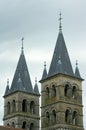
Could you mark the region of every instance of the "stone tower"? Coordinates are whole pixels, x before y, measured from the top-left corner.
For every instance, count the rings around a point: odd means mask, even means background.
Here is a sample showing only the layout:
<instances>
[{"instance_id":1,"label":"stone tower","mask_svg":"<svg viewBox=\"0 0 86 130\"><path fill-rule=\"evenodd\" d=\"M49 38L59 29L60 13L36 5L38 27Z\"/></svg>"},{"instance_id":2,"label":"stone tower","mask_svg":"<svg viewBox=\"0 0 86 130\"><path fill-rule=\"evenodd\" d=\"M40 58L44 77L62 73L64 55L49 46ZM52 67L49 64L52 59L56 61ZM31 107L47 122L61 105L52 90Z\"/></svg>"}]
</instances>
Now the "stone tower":
<instances>
[{"instance_id":1,"label":"stone tower","mask_svg":"<svg viewBox=\"0 0 86 130\"><path fill-rule=\"evenodd\" d=\"M83 114L82 95L82 80L83 80L80 75L80 74L77 63L76 65L75 74L73 71L69 56L65 43L62 31L61 18L61 13L60 16L60 21L58 38L57 39L55 48L50 66L48 74L47 75L46 66L45 64L44 69L41 81L40 80L41 84L41 130L83 130Z\"/></svg>"},{"instance_id":2,"label":"stone tower","mask_svg":"<svg viewBox=\"0 0 86 130\"><path fill-rule=\"evenodd\" d=\"M22 48L20 56L16 70L14 76L11 87L9 89L9 81L7 84L6 90L4 96L4 117L3 119L5 127L6 125L18 128L22 128L26 130L39 130L39 98L39 92L37 83L37 79L35 83L34 89L33 89L30 77L27 66L24 54L23 45L23 39L22 42Z\"/></svg>"}]
</instances>

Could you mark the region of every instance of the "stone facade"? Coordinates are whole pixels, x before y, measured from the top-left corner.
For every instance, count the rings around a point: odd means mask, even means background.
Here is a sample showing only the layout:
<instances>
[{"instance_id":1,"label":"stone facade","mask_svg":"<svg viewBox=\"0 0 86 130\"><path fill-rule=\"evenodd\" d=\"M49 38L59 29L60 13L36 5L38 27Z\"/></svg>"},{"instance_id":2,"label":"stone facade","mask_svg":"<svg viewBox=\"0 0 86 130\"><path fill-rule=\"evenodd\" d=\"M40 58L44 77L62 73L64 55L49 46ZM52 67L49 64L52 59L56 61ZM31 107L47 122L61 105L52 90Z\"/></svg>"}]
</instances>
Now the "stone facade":
<instances>
[{"instance_id":1,"label":"stone facade","mask_svg":"<svg viewBox=\"0 0 86 130\"><path fill-rule=\"evenodd\" d=\"M42 130L83 130L83 112L82 107L83 109L82 102L82 84L81 80L78 79L73 77L60 74L55 76L54 76L50 78L46 79L43 81L42 82L41 90L42 94L41 106L42 106L41 112L42 116L41 120Z\"/></svg>"},{"instance_id":2,"label":"stone facade","mask_svg":"<svg viewBox=\"0 0 86 130\"><path fill-rule=\"evenodd\" d=\"M34 129L37 130L39 129L39 96L38 96L34 94L33 95L31 94L26 93L22 92L16 92L12 94L8 95L10 96L3 97L5 98L4 103L4 123L5 127L6 125L18 128L22 128L28 130L32 130L32 128L36 128Z\"/></svg>"}]
</instances>

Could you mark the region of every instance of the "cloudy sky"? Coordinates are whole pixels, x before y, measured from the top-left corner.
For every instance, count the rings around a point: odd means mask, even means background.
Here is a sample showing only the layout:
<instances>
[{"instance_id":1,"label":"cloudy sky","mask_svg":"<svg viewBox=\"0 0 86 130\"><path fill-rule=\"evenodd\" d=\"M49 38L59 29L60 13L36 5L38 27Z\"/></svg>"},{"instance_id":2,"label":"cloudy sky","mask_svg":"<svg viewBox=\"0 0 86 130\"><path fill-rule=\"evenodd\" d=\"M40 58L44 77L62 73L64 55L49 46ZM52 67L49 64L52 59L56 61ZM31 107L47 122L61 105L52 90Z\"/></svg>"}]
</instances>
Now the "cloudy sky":
<instances>
[{"instance_id":1,"label":"cloudy sky","mask_svg":"<svg viewBox=\"0 0 86 130\"><path fill-rule=\"evenodd\" d=\"M62 22L63 33L71 61L73 68L74 71L75 69L75 63L77 59L78 61L78 66L80 70L81 75L85 80L86 76L86 0L0 0L0 125L2 125L3 111L3 103L4 101L2 96L3 96L5 91L7 79L9 78L10 84L10 86L14 75L14 74L16 67L21 51L21 38L24 37L24 51L32 82L32 83L34 87L34 81L36 76L39 82L40 78L41 79L43 68L44 61L48 62L47 63L47 69L49 69L49 67L53 52L58 34L59 20L58 22L59 16L59 12L61 9L63 21ZM84 126L86 130L86 104L85 100L86 90L86 81L84 81L83 84L83 94L84 116ZM39 87L40 89L40 85L39 83Z\"/></svg>"}]
</instances>

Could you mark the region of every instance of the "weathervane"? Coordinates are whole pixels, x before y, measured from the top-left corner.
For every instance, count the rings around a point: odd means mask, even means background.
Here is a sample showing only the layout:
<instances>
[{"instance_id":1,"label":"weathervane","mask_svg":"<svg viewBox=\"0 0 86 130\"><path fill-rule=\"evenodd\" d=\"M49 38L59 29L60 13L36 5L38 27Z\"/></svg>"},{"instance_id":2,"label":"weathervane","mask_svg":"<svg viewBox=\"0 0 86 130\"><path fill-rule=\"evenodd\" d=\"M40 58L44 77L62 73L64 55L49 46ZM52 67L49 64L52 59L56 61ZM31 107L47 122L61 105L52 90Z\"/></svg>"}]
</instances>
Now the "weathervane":
<instances>
[{"instance_id":1,"label":"weathervane","mask_svg":"<svg viewBox=\"0 0 86 130\"><path fill-rule=\"evenodd\" d=\"M23 45L24 37L22 37L21 42L22 40L22 44L21 51L22 49L22 53L24 48Z\"/></svg>"},{"instance_id":2,"label":"weathervane","mask_svg":"<svg viewBox=\"0 0 86 130\"><path fill-rule=\"evenodd\" d=\"M59 30L62 31L62 21L61 23L62 17L61 18L62 15L60 10L59 17L60 15L59 22L60 22L59 25Z\"/></svg>"}]
</instances>

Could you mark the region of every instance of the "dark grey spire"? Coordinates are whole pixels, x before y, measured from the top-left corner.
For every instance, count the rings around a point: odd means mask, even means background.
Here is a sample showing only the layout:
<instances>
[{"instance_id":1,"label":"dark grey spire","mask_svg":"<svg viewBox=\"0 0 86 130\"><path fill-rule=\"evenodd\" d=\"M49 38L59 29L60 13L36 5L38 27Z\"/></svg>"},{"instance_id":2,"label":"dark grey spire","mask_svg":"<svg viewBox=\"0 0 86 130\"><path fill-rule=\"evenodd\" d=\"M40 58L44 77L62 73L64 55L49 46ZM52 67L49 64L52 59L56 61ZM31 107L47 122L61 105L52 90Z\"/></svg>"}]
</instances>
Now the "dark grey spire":
<instances>
[{"instance_id":1,"label":"dark grey spire","mask_svg":"<svg viewBox=\"0 0 86 130\"><path fill-rule=\"evenodd\" d=\"M22 91L29 93L33 93L33 90L31 81L27 66L24 54L23 47L23 40L24 40L22 37L22 49L20 57L18 63L14 76L11 87L10 91L11 93L17 91L21 90Z\"/></svg>"},{"instance_id":2,"label":"dark grey spire","mask_svg":"<svg viewBox=\"0 0 86 130\"><path fill-rule=\"evenodd\" d=\"M77 78L81 78L80 73L78 67L78 62L76 60L76 66L75 71L75 75Z\"/></svg>"},{"instance_id":3,"label":"dark grey spire","mask_svg":"<svg viewBox=\"0 0 86 130\"><path fill-rule=\"evenodd\" d=\"M74 76L73 70L72 67L68 53L65 43L63 35L61 30L61 26L60 29L56 43L56 44L53 56L49 70L48 77L52 76L56 74L60 73L72 76Z\"/></svg>"},{"instance_id":4,"label":"dark grey spire","mask_svg":"<svg viewBox=\"0 0 86 130\"><path fill-rule=\"evenodd\" d=\"M5 92L4 96L5 94L5 96L9 94L10 89L9 88L9 79L7 79L7 84Z\"/></svg>"},{"instance_id":5,"label":"dark grey spire","mask_svg":"<svg viewBox=\"0 0 86 130\"><path fill-rule=\"evenodd\" d=\"M42 79L45 79L47 76L46 64L46 62L44 62L44 68L43 72Z\"/></svg>"},{"instance_id":6,"label":"dark grey spire","mask_svg":"<svg viewBox=\"0 0 86 130\"><path fill-rule=\"evenodd\" d=\"M35 82L34 91L35 94L39 95L38 85L37 82L37 78L35 78Z\"/></svg>"}]
</instances>

